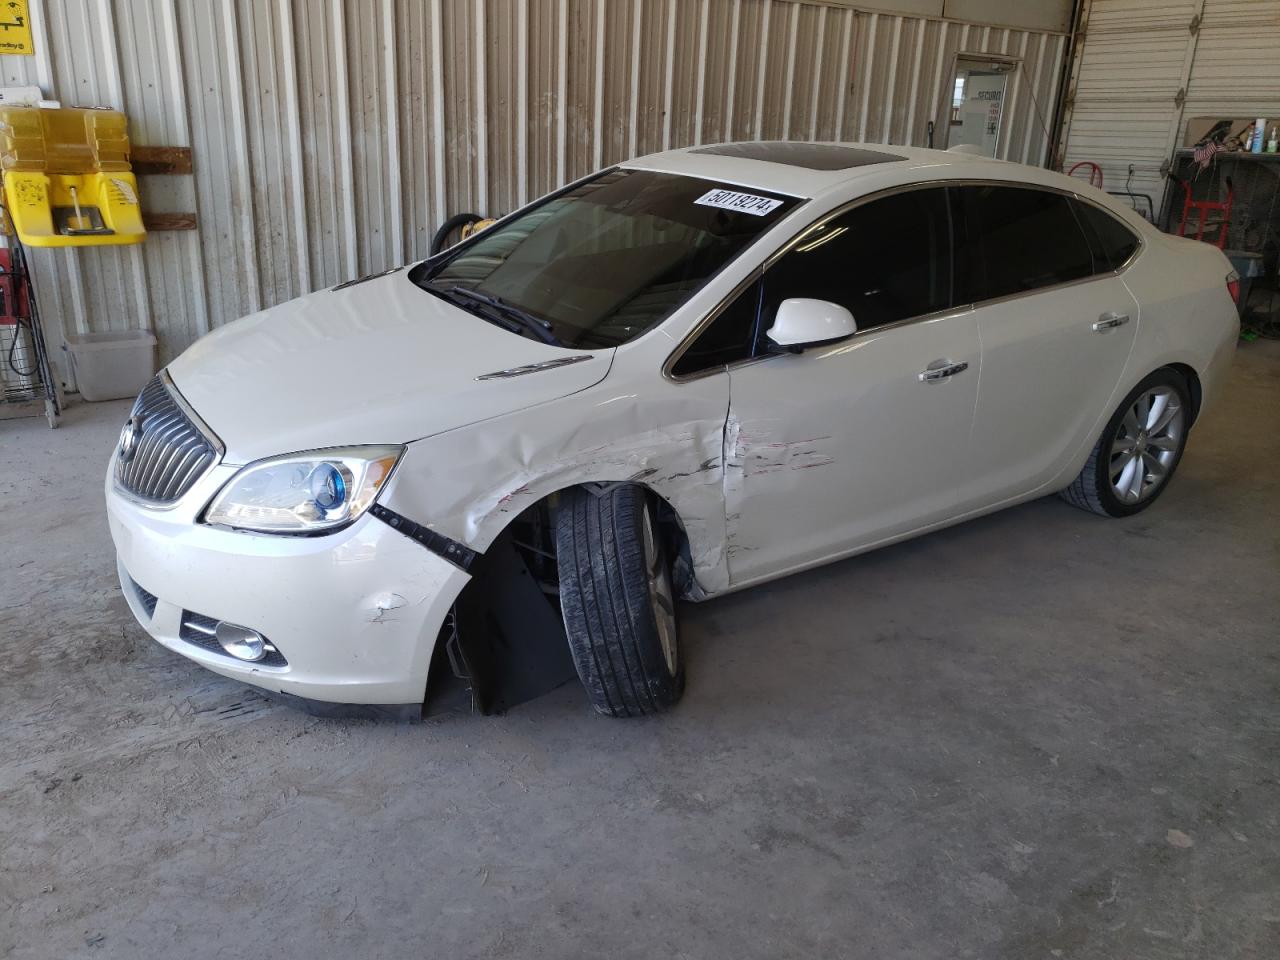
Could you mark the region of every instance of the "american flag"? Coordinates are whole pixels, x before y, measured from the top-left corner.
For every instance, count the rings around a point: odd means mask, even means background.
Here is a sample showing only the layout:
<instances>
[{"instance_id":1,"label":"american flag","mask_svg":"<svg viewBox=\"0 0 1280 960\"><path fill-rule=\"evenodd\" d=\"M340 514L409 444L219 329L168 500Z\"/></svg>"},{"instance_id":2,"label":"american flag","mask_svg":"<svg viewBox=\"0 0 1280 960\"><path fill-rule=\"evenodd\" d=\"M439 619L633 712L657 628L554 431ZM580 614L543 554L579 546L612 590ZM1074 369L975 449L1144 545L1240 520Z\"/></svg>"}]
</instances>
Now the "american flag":
<instances>
[{"instance_id":1,"label":"american flag","mask_svg":"<svg viewBox=\"0 0 1280 960\"><path fill-rule=\"evenodd\" d=\"M1201 170L1206 168L1217 153L1222 152L1226 149L1222 143L1214 138L1193 146L1193 158L1199 165Z\"/></svg>"}]
</instances>

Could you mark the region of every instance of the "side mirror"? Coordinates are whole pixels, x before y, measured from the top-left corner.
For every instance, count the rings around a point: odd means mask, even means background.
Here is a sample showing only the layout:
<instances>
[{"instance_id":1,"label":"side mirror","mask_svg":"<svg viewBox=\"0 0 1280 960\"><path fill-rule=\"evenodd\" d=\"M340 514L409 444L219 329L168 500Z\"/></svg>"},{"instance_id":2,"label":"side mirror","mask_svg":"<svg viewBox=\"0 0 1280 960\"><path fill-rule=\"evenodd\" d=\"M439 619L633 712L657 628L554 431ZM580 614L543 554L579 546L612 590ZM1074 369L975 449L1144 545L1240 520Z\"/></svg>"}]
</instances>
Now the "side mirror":
<instances>
[{"instance_id":1,"label":"side mirror","mask_svg":"<svg viewBox=\"0 0 1280 960\"><path fill-rule=\"evenodd\" d=\"M773 324L767 332L768 338L776 344L793 352L800 352L804 348L838 341L852 336L858 329L850 311L844 307L828 301L803 298L794 298L783 301L778 308Z\"/></svg>"}]
</instances>

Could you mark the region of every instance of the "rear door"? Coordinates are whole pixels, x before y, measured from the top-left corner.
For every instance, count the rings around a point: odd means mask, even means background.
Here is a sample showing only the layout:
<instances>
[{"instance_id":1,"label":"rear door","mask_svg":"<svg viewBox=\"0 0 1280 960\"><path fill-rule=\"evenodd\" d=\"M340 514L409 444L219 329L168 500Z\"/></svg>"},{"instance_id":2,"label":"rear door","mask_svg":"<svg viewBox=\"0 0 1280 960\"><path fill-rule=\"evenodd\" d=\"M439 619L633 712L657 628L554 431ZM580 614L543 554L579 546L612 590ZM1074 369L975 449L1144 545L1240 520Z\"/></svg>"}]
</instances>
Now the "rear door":
<instances>
[{"instance_id":1,"label":"rear door","mask_svg":"<svg viewBox=\"0 0 1280 960\"><path fill-rule=\"evenodd\" d=\"M1093 439L1116 402L1117 385L1133 344L1139 321L1139 308L1069 194L1006 184L985 184L955 188L964 234L958 246L959 269L966 279L966 298L973 303L982 346L982 372L971 445L971 480L975 496L989 504L1026 493L1054 479L1083 444Z\"/></svg>"}]
</instances>

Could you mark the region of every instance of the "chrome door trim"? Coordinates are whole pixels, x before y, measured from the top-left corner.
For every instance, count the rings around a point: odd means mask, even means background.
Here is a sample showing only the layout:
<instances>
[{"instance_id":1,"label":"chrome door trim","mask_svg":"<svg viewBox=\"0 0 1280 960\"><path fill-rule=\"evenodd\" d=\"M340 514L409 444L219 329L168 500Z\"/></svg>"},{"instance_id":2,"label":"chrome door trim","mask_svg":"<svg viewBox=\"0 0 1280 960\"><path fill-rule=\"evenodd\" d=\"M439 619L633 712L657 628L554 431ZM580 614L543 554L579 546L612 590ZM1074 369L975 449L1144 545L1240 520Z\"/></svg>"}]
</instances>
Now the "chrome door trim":
<instances>
[{"instance_id":1,"label":"chrome door trim","mask_svg":"<svg viewBox=\"0 0 1280 960\"><path fill-rule=\"evenodd\" d=\"M1093 205L1109 216L1119 219L1114 213L1095 201L1065 188L1002 179L955 178L898 185L858 197L832 209L798 231L772 253L728 294L715 304L682 339L668 356L661 369L663 378L676 383L688 382L772 357L765 354L679 376L671 372L674 366L692 344L730 304L734 299L809 235L832 220L862 205L894 195L923 189L971 186L1004 186L1056 193ZM1118 268L1069 281L966 304L956 304L946 309L881 325L853 335L883 331L952 314L965 313L974 309L1050 292L1104 279L1118 277L1128 270L1148 245L1146 237L1121 222L1138 237L1138 245L1127 261Z\"/></svg>"}]
</instances>

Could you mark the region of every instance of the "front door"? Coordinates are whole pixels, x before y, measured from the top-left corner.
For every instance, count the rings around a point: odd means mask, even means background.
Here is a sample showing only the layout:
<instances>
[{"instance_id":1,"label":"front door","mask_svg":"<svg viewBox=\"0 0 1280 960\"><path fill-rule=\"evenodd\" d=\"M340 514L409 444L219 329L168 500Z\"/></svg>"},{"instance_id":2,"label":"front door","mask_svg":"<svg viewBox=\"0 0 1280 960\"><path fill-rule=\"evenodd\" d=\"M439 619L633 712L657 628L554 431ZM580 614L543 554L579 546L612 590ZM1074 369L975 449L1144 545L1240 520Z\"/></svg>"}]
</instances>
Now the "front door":
<instances>
[{"instance_id":1,"label":"front door","mask_svg":"<svg viewBox=\"0 0 1280 960\"><path fill-rule=\"evenodd\" d=\"M836 301L850 310L860 331L847 341L794 354L775 354L730 368L730 408L726 434L725 478L730 582L736 586L808 566L952 516L965 484L966 455L978 387L980 352L976 318L968 308L953 312L950 218L945 188L914 189L871 201L807 231L763 277L759 327L766 331L780 302L794 297Z\"/></svg>"},{"instance_id":2,"label":"front door","mask_svg":"<svg viewBox=\"0 0 1280 960\"><path fill-rule=\"evenodd\" d=\"M853 337L843 345L778 357L732 370L730 414L726 440L725 478L730 582L736 585L794 570L951 516L962 488L979 373L979 344L975 316L968 311ZM921 375L944 364L968 367L935 380L921 380Z\"/></svg>"}]
</instances>

